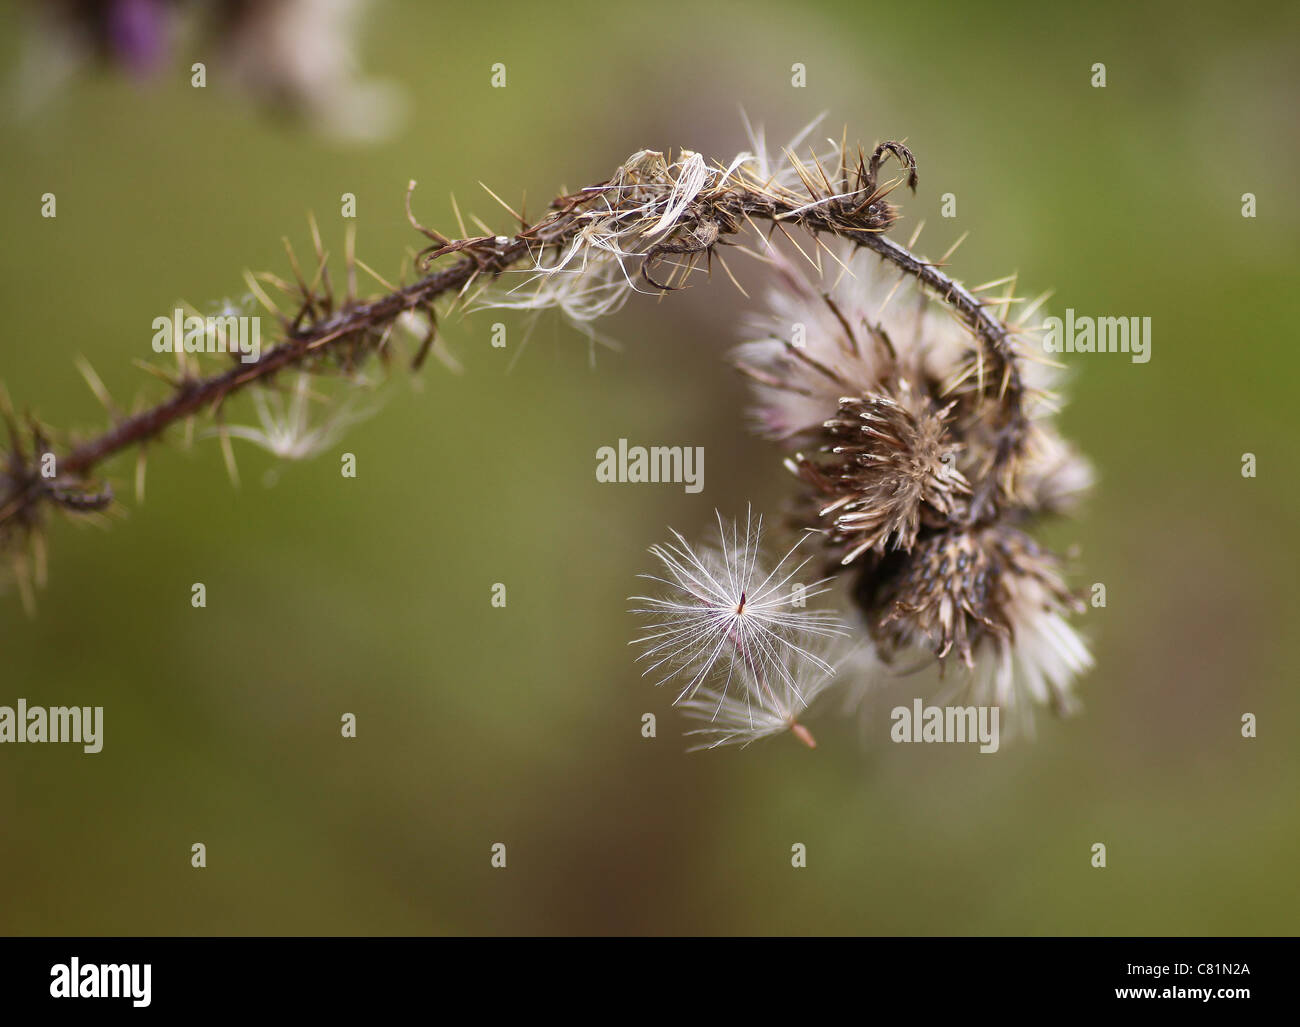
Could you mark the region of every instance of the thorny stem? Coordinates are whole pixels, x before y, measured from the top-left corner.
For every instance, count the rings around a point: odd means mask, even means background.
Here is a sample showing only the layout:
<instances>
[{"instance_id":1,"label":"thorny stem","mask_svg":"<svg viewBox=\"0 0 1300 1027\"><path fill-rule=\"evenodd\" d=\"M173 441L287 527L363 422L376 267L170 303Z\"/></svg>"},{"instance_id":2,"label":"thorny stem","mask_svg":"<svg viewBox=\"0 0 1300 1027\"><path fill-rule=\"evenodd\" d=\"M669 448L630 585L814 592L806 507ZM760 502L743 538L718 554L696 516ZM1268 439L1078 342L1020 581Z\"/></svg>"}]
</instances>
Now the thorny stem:
<instances>
[{"instance_id":1,"label":"thorny stem","mask_svg":"<svg viewBox=\"0 0 1300 1027\"><path fill-rule=\"evenodd\" d=\"M229 395L302 359L305 355L360 330L387 323L405 311L416 309L449 291L459 289L480 269L473 260L465 260L368 304L353 307L303 333L291 333L252 364L237 366L217 375L182 383L175 395L162 404L128 418L104 434L76 447L60 462L64 471L82 475L116 452L158 436L169 425L193 413L208 404L218 405ZM521 241L503 249L500 260L505 264L519 259L509 251L526 249Z\"/></svg>"},{"instance_id":2,"label":"thorny stem","mask_svg":"<svg viewBox=\"0 0 1300 1027\"><path fill-rule=\"evenodd\" d=\"M880 145L868 165L859 151L856 189L837 196L831 188L817 203L807 204L791 194L767 191L761 186L726 182L720 189L691 203L671 233L642 253L642 276L648 283L666 291L650 274L650 266L665 254L711 255L716 241L741 231L744 222L765 221L775 229L789 222L815 235L830 234L869 248L924 285L954 309L987 348L990 378L998 383L1002 417L994 459L974 491L970 517L976 521L992 511L1001 477L1023 438L1023 385L1005 328L970 291L883 234L893 225L897 213L884 199L892 186L877 187L875 174L883 157L891 151L909 169L908 185L915 188L915 164L906 148L892 142ZM551 213L539 221L508 237L481 236L454 241L409 220L435 244L425 251L423 267L439 257L461 254L458 262L367 303L353 304L304 330L298 326L315 301L304 286L304 309L294 321L285 320L285 338L255 361L209 376L178 381L172 395L158 405L123 419L102 434L77 445L58 462L61 474L82 478L114 454L156 438L170 426L209 406L216 411L227 397L344 340L388 324L404 312L426 307L442 295L466 290L479 275L497 275L527 260L535 262L545 249L561 250L576 239L584 227L582 215L612 190L616 204L621 186L612 181L554 200ZM30 473L10 474L10 494L0 497L0 528L51 494L51 484ZM846 157L842 172L845 191L852 171ZM809 191L816 197L819 186L809 184Z\"/></svg>"},{"instance_id":3,"label":"thorny stem","mask_svg":"<svg viewBox=\"0 0 1300 1027\"><path fill-rule=\"evenodd\" d=\"M422 307L444 294L464 288L474 276L485 271L495 273L519 261L529 251L526 241L515 237L487 258L465 259L372 302L353 306L305 331L288 331L285 340L268 350L251 364L240 364L213 376L182 381L166 401L122 420L102 434L76 446L58 462L61 473L84 476L102 462L128 448L154 439L170 426L207 406L218 407L228 396L297 362L310 354L352 334L392 321L404 312ZM18 486L0 511L0 525L17 515L39 499L47 482L36 479Z\"/></svg>"}]
</instances>

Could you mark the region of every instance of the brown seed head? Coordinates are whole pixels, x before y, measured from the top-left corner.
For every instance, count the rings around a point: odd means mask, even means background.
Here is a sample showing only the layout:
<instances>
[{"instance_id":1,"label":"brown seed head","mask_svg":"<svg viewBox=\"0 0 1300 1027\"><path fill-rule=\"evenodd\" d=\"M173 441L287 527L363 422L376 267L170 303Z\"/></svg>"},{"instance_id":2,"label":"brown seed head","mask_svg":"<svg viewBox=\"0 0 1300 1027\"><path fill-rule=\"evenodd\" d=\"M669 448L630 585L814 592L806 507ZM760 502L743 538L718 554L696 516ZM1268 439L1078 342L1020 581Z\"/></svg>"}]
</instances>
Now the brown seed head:
<instances>
[{"instance_id":1,"label":"brown seed head","mask_svg":"<svg viewBox=\"0 0 1300 1027\"><path fill-rule=\"evenodd\" d=\"M837 415L822 426L823 450L811 458L800 455L793 464L797 474L815 489L822 502L816 513L818 525L827 531L829 544L840 553L841 564L849 564L868 551L883 555L887 547L911 551L923 525L937 527L954 519L971 487L955 464L962 447L949 431L946 420L952 405L941 407L901 379L891 390L841 399Z\"/></svg>"}]
</instances>

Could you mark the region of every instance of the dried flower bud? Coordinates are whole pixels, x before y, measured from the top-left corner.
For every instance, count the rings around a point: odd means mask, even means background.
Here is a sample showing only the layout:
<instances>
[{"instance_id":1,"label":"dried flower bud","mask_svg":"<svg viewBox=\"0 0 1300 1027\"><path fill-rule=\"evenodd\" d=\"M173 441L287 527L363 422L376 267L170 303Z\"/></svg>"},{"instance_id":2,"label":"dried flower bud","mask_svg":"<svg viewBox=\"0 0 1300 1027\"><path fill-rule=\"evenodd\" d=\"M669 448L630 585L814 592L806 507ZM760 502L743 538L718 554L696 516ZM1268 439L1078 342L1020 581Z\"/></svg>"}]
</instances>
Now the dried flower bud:
<instances>
[{"instance_id":1,"label":"dried flower bud","mask_svg":"<svg viewBox=\"0 0 1300 1027\"><path fill-rule=\"evenodd\" d=\"M953 403L936 409L933 401L915 392L906 380L899 380L894 391L841 399L837 416L824 423L822 452L811 458L799 454L790 464L798 475L828 501L816 511L832 547L845 550L840 563L847 565L868 550L883 554L887 546L912 550L922 523L939 526L955 518L964 496L970 493L969 483L955 466L960 447L945 428Z\"/></svg>"},{"instance_id":2,"label":"dried flower bud","mask_svg":"<svg viewBox=\"0 0 1300 1027\"><path fill-rule=\"evenodd\" d=\"M975 528L956 528L925 537L911 554L897 556L863 569L854 592L883 657L892 658L908 650L930 649L941 661L953 651L974 674L964 683L992 704L1016 708L1024 697L1066 713L1073 706L1069 690L1074 678L1092 665L1085 644L1065 620L1065 613L1082 609L1079 600L1066 588L1058 559L1019 530L1001 524Z\"/></svg>"},{"instance_id":3,"label":"dried flower bud","mask_svg":"<svg viewBox=\"0 0 1300 1027\"><path fill-rule=\"evenodd\" d=\"M915 275L898 275L866 253L846 247L831 253L835 265L811 275L791 260L772 254L775 282L767 313L750 320L762 337L737 349L737 365L754 382L758 403L753 419L761 435L798 447L786 463L804 485L795 524L820 532L837 565L857 568L852 598L863 615L880 657L890 662L902 651L927 652L943 666L954 651L963 667L962 686L1016 710L1026 724L1031 702L1067 710L1072 680L1092 664L1084 643L1064 619L1078 605L1064 586L1058 562L1020 529L1042 514L1067 512L1092 482L1091 469L1054 427L1056 368L1032 361L1032 332L1012 319L997 323L1001 349L995 352L967 318L948 316L955 286L937 295ZM983 304L1007 317L1014 300ZM1037 300L1023 306L1021 322L1038 307Z\"/></svg>"}]
</instances>

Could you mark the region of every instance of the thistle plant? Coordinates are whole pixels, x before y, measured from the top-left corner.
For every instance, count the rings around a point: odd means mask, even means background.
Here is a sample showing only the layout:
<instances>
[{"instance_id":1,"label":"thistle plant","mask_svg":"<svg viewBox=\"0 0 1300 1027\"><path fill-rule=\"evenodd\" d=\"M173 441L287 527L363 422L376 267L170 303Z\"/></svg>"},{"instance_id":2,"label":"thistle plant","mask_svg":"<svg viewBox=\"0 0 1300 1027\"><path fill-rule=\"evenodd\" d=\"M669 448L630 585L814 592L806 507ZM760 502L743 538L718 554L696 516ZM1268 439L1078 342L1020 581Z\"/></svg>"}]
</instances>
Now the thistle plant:
<instances>
[{"instance_id":1,"label":"thistle plant","mask_svg":"<svg viewBox=\"0 0 1300 1027\"><path fill-rule=\"evenodd\" d=\"M690 717L705 718L713 744L750 742L785 729L811 739L799 717L817 694L869 666L911 672L931 662L947 680L944 696L1002 708L1009 732L1032 732L1035 706L1066 714L1077 708L1072 685L1093 664L1088 648L1067 618L1084 607L1066 585L1062 560L1035 542L1026 530L1043 517L1071 513L1092 482L1091 467L1056 430L1061 369L1044 358L1035 323L1046 297L1020 300L1015 275L967 289L941 271L952 250L934 264L913 255L916 236L903 248L882 235L811 228L813 255L795 244L796 258L767 245L761 256L773 272L767 307L749 318L750 340L734 349L734 363L753 384L752 427L785 450L785 465L796 480L792 527L820 538L829 574L845 578L842 598L872 659L852 669L825 653L826 639L818 639L775 679L786 691L778 696L741 662L739 674L727 663L702 692L698 667L677 702ZM691 604L702 602L700 590L673 576L657 611L675 610L677 619L659 617L657 631L637 641L655 655L689 623ZM814 185L831 179L792 161L813 202L825 201ZM694 554L650 550L671 569ZM750 553L729 555L732 564L757 559L757 542ZM909 185L915 185L915 166L904 150Z\"/></svg>"},{"instance_id":2,"label":"thistle plant","mask_svg":"<svg viewBox=\"0 0 1300 1027\"><path fill-rule=\"evenodd\" d=\"M962 688L1026 715L1037 704L1069 709L1072 681L1091 664L1087 650L1065 617L1079 605L1066 587L1062 563L1026 533L1044 515L1067 512L1090 483L1090 470L1055 429L1057 370L1043 362L1031 322L1043 301L1017 298L1014 277L967 289L942 269L890 235L900 216L890 193L918 183L917 161L904 143L886 140L868 151L841 140L808 146L815 123L775 157L751 128L751 150L719 163L692 152L635 152L603 182L556 198L535 222L498 199L515 224L502 234L478 219L452 236L421 225L406 195L407 218L426 243L390 282L358 258L350 234L338 268L312 222L313 256L305 266L287 244L288 272L246 274L249 293L272 317L274 337L255 360L220 366L210 356L177 352L175 367L149 366L168 391L130 413L120 411L88 365L82 370L111 416L106 430L86 437L59 433L2 400L10 441L0 458L0 551L8 556L28 602L45 573L44 527L53 511L80 518L101 516L118 502L103 466L128 449L137 453L136 491L142 495L146 454L163 439L216 437L234 475L234 441L256 444L286 459L304 458L331 444L359 411L358 390L372 389L398 359L418 369L431 353L450 364L438 327L450 314L486 309L556 310L584 332L637 295L669 295L716 268L740 288L726 252L757 260L772 278L766 309L753 314L733 361L754 384L752 425L782 451L772 465L792 471L791 544L776 561L763 556L762 518L718 522L717 545L696 549L682 537L651 550L663 567L654 594L636 601L649 626L638 640L649 674L678 681L677 704L699 719L705 744L740 743L787 730L811 744L802 713L815 697L848 673L834 669L843 636L888 665L919 653L943 668L955 664ZM806 607L835 588L843 615ZM235 402L248 392L257 423L237 423Z\"/></svg>"}]
</instances>

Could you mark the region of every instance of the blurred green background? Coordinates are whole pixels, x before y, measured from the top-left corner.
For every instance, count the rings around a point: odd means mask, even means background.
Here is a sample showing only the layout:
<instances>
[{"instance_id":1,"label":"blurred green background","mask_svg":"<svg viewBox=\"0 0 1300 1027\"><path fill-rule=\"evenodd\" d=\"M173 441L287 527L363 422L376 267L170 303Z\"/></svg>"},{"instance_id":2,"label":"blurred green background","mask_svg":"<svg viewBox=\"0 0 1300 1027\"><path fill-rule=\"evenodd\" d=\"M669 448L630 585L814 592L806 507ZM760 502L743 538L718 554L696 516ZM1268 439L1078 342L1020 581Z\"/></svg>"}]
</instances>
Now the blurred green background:
<instances>
[{"instance_id":1,"label":"blurred green background","mask_svg":"<svg viewBox=\"0 0 1300 1027\"><path fill-rule=\"evenodd\" d=\"M511 346L491 349L489 315L451 321L446 339L467 367L458 377L432 361L417 380L401 373L385 409L324 456L262 482L271 460L241 446L242 489L231 488L214 441L154 451L144 505L130 497L131 456L109 466L129 516L106 531L57 522L50 535L51 580L30 620L12 592L0 597L0 703L104 705L106 747L93 757L72 746L0 746L0 932L21 934L440 933L1296 933L1299 842L1295 441L1298 32L1297 5L1109 5L1049 12L1037 4L440 4L377 3L363 26L361 64L406 89L409 117L391 140L348 147L271 117L217 84L191 89L187 47L148 85L114 74L83 74L32 115L1 120L0 376L17 402L60 428L97 428L101 412L73 365L83 353L121 402L154 387L129 361L147 356L150 320L182 298L202 308L243 292L243 268L284 269L281 235L305 247L310 210L338 252L340 193L358 196L358 254L387 275L416 240L401 211L408 178L424 222L454 228L448 192L502 230L508 221L477 183L538 211L556 190L601 180L631 151L687 147L725 158L744 146L740 105L780 141L821 110L864 142L904 136L918 155L922 183L898 234L924 219L923 249L935 256L968 229L952 270L971 283L1019 270L1024 292L1056 288L1051 310L1152 316L1152 361L1080 355L1064 427L1099 467L1100 485L1080 521L1050 527L1050 542L1080 547L1080 583L1105 582L1110 604L1085 618L1099 664L1081 686L1086 711L988 759L966 746L898 746L825 708L814 753L785 738L741 750L687 755L668 693L638 676L626 599L669 525L698 538L714 512L779 511L791 484L774 450L744 431L745 386L721 359L746 303L722 277L662 303L641 297L601 328L624 347L596 352L558 320L544 320L511 371L523 321L509 317ZM620 438L706 447L706 489L596 485L594 451ZM26 36L5 30L0 52L10 73ZM337 452L358 454L359 478L341 479ZM359 738L339 739L342 712L358 715ZM489 867L492 843L508 844L508 870ZM208 584L208 608L190 608L191 582ZM57 220L38 216L43 192L57 193ZM642 713L659 715L659 738L640 737ZM790 869L792 843L808 846L808 869ZM1258 716L1258 739L1239 737L1243 712ZM190 868L190 845L207 844L208 868ZM944 192L957 195L958 219L938 217ZM492 583L508 585L507 609L489 605ZM1240 476L1245 451L1258 454L1258 478ZM1108 845L1108 868L1089 866L1096 841ZM489 88L496 61L508 67L507 89ZM1242 193L1258 196L1258 218L1241 217ZM1093 63L1107 64L1107 88L1089 86ZM807 65L807 88L791 88L792 63Z\"/></svg>"}]
</instances>

